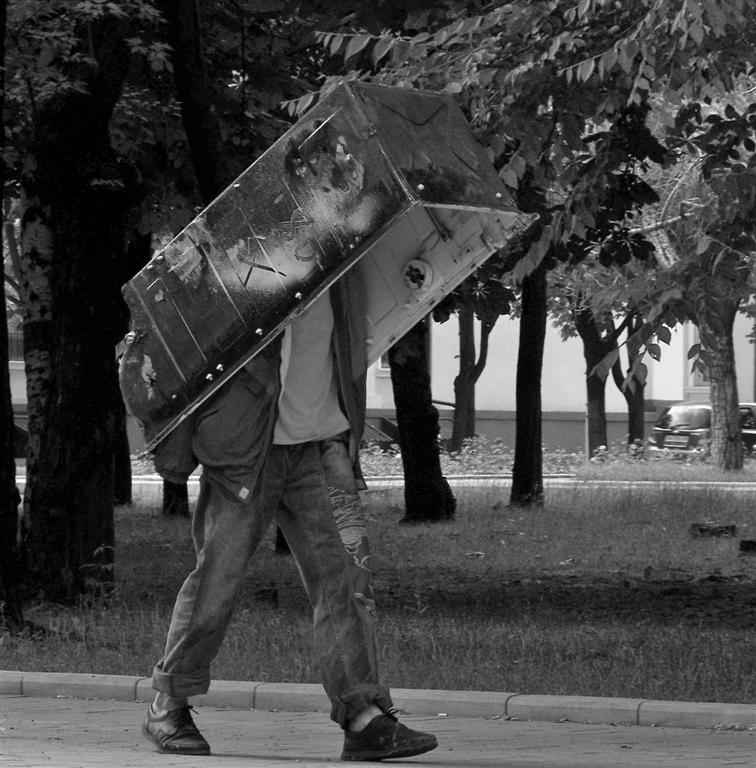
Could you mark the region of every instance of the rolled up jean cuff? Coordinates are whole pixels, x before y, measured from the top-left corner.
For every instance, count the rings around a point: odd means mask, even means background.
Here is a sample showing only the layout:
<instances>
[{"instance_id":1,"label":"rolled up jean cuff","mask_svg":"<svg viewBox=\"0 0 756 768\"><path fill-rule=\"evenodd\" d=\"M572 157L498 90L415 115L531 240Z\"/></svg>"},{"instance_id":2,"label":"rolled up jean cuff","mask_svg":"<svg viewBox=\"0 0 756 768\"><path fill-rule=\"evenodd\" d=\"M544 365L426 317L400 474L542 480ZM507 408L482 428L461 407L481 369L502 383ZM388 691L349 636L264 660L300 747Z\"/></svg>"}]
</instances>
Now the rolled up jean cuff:
<instances>
[{"instance_id":1,"label":"rolled up jean cuff","mask_svg":"<svg viewBox=\"0 0 756 768\"><path fill-rule=\"evenodd\" d=\"M331 719L337 723L345 730L350 721L363 711L372 705L377 706L382 712L387 713L394 708L389 689L385 685L372 684L361 684L351 687L332 702Z\"/></svg>"},{"instance_id":2,"label":"rolled up jean cuff","mask_svg":"<svg viewBox=\"0 0 756 768\"><path fill-rule=\"evenodd\" d=\"M192 674L180 673L165 673L156 665L153 670L151 683L154 690L175 698L186 698L207 693L211 679L209 669Z\"/></svg>"}]
</instances>

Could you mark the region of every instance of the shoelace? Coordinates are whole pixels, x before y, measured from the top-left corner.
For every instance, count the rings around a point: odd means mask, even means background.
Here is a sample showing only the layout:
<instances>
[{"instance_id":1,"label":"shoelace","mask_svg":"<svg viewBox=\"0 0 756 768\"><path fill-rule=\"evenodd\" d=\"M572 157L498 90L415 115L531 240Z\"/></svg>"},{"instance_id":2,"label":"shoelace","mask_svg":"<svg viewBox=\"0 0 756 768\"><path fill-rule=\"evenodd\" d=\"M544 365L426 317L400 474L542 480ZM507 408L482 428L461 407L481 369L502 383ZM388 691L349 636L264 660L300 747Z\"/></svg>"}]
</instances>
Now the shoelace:
<instances>
[{"instance_id":1,"label":"shoelace","mask_svg":"<svg viewBox=\"0 0 756 768\"><path fill-rule=\"evenodd\" d=\"M397 708L392 706L387 710L382 713L388 717L396 723L398 719L397 716L400 710Z\"/></svg>"},{"instance_id":2,"label":"shoelace","mask_svg":"<svg viewBox=\"0 0 756 768\"><path fill-rule=\"evenodd\" d=\"M188 727L192 729L196 729L196 725L194 723L192 713L196 716L198 714L196 709L192 705L188 705L175 710L171 710L173 714L172 716L176 721L176 725L182 727Z\"/></svg>"}]
</instances>

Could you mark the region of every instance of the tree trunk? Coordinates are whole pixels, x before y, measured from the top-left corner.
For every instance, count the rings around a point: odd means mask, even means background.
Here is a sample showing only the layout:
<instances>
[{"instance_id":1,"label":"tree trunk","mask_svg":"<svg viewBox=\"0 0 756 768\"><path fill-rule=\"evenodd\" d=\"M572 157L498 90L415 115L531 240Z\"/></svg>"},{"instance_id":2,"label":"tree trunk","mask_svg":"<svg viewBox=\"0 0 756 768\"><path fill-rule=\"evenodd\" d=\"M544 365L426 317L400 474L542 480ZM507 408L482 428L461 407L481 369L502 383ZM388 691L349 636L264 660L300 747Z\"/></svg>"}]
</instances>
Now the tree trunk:
<instances>
[{"instance_id":1,"label":"tree trunk","mask_svg":"<svg viewBox=\"0 0 756 768\"><path fill-rule=\"evenodd\" d=\"M633 376L628 384L621 390L627 406L628 416L628 444L642 444L645 439L645 382ZM624 381L624 377L620 378Z\"/></svg>"},{"instance_id":2,"label":"tree trunk","mask_svg":"<svg viewBox=\"0 0 756 768\"><path fill-rule=\"evenodd\" d=\"M732 332L738 304L733 300L709 296L703 302L697 313L698 326L703 358L708 370L710 381L712 413L711 432L711 454L718 467L724 470L742 470L744 453L741 434L739 404L733 339Z\"/></svg>"},{"instance_id":3,"label":"tree trunk","mask_svg":"<svg viewBox=\"0 0 756 768\"><path fill-rule=\"evenodd\" d=\"M126 424L126 411L123 402L119 401L116 405L115 413L116 423L115 428L116 432L114 454L114 505L130 505L132 501L132 478L130 449Z\"/></svg>"},{"instance_id":4,"label":"tree trunk","mask_svg":"<svg viewBox=\"0 0 756 768\"><path fill-rule=\"evenodd\" d=\"M516 433L512 485L510 493L510 505L524 507L543 504L541 379L547 315L546 270L543 263L523 280L522 293L522 311L520 325L516 383Z\"/></svg>"},{"instance_id":5,"label":"tree trunk","mask_svg":"<svg viewBox=\"0 0 756 768\"><path fill-rule=\"evenodd\" d=\"M464 306L457 311L459 330L459 371L454 381L454 411L452 435L448 448L453 451L460 451L465 438L473 437L475 433L475 388L476 380L475 375L476 351L474 331L475 316L472 307Z\"/></svg>"},{"instance_id":6,"label":"tree trunk","mask_svg":"<svg viewBox=\"0 0 756 768\"><path fill-rule=\"evenodd\" d=\"M588 418L588 460L600 446L607 447L607 431L605 397L606 379L595 372L595 368L611 352L617 349L616 339L612 338L603 338L592 310L586 306L573 307L572 313L576 329L582 341L584 358L586 363L586 387Z\"/></svg>"},{"instance_id":7,"label":"tree trunk","mask_svg":"<svg viewBox=\"0 0 756 768\"><path fill-rule=\"evenodd\" d=\"M113 581L113 463L116 433L116 412L120 402L115 363L115 346L121 335L122 301L120 294L127 238L127 214L133 204L134 179L126 177L111 147L107 127L128 66L125 22L112 22L90 29L89 43L99 65L83 93L68 91L43 101L36 112L31 160L22 181L27 203L22 223L26 280L40 278L44 296L31 296L24 331L33 369L28 391L31 441L25 508L28 518L29 587L51 600L64 601L110 591Z\"/></svg>"},{"instance_id":8,"label":"tree trunk","mask_svg":"<svg viewBox=\"0 0 756 768\"><path fill-rule=\"evenodd\" d=\"M3 304L0 314L0 387L0 629L19 629L23 623L21 592L23 573L17 546L18 509L20 502L20 496L15 481L14 423L11 397L8 358L8 332L5 299L3 295ZM4 266L0 263L0 278L4 287Z\"/></svg>"},{"instance_id":9,"label":"tree trunk","mask_svg":"<svg viewBox=\"0 0 756 768\"><path fill-rule=\"evenodd\" d=\"M434 522L451 518L455 515L456 501L441 470L438 437L439 427L438 412L432 404L427 348L428 322L424 319L414 327L389 350L389 357L405 483L405 523Z\"/></svg>"},{"instance_id":10,"label":"tree trunk","mask_svg":"<svg viewBox=\"0 0 756 768\"><path fill-rule=\"evenodd\" d=\"M0 372L0 629L19 629L23 623L21 592L23 573L17 546L18 509L20 502L20 495L15 482L14 424L10 388L10 379L8 363L8 337L6 308L4 300L0 317L0 364L3 368ZM4 268L0 264L0 278L4 279Z\"/></svg>"},{"instance_id":11,"label":"tree trunk","mask_svg":"<svg viewBox=\"0 0 756 768\"><path fill-rule=\"evenodd\" d=\"M5 274L4 261L0 265L0 283L3 287L3 305L0 311L0 414L0 628L16 630L23 626L23 608L21 594L23 571L17 545L18 509L20 502L20 496L15 480L14 422L10 386L7 314L5 298ZM5 53L5 37L7 14L7 0L0 0L0 63L3 67L0 71L0 129L4 129L5 77L4 73ZM5 147L4 130L0 130L0 189L4 189L6 174L2 151Z\"/></svg>"},{"instance_id":12,"label":"tree trunk","mask_svg":"<svg viewBox=\"0 0 756 768\"><path fill-rule=\"evenodd\" d=\"M223 143L222 134L202 49L201 22L199 15L200 4L193 0L161 0L161 9L168 23L169 41L172 47L171 58L177 94L181 105L182 122L188 141L203 203L207 205L233 180Z\"/></svg>"},{"instance_id":13,"label":"tree trunk","mask_svg":"<svg viewBox=\"0 0 756 768\"><path fill-rule=\"evenodd\" d=\"M588 422L588 454L586 460L594 456L598 448L607 448L607 432L605 398L605 380L595 375L588 374L586 379L587 412Z\"/></svg>"},{"instance_id":14,"label":"tree trunk","mask_svg":"<svg viewBox=\"0 0 756 768\"><path fill-rule=\"evenodd\" d=\"M490 338L495 322L480 321L480 348L476 361L475 354L474 321L475 323L474 309L464 306L458 313L460 330L459 335L460 369L454 383L455 401L453 432L449 446L450 450L457 451L461 449L464 439L475 436L476 416L475 387L486 365Z\"/></svg>"},{"instance_id":15,"label":"tree trunk","mask_svg":"<svg viewBox=\"0 0 756 768\"><path fill-rule=\"evenodd\" d=\"M50 358L52 323L51 259L53 247L51 230L44 212L27 199L22 186L21 193L21 216L20 257L18 277L23 289L23 344L27 399L27 421L28 443L26 472L27 476L27 486L24 505L24 530L26 534L29 521L28 514L28 498L38 473L37 469L42 439L46 432L46 408L50 383Z\"/></svg>"},{"instance_id":16,"label":"tree trunk","mask_svg":"<svg viewBox=\"0 0 756 768\"><path fill-rule=\"evenodd\" d=\"M622 394L626 402L628 414L628 445L641 444L645 441L645 379L639 378L636 374L632 375L629 381L625 385L625 379L619 357L612 367L612 374L615 384ZM628 370L632 370L634 361L631 357Z\"/></svg>"}]
</instances>

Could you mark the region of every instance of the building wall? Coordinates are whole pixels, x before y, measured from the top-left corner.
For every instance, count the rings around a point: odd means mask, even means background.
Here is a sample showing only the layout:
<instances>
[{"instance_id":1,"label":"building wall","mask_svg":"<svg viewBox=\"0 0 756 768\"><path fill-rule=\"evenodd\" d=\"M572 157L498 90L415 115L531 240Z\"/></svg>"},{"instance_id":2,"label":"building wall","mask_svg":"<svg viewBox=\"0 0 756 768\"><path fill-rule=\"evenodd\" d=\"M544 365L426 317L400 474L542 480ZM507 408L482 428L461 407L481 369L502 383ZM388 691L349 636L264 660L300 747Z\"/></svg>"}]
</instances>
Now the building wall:
<instances>
[{"instance_id":1,"label":"building wall","mask_svg":"<svg viewBox=\"0 0 756 768\"><path fill-rule=\"evenodd\" d=\"M580 338L561 339L560 331L549 322L545 344L542 383L544 445L550 449L582 450L585 443L585 363ZM501 438L508 446L514 443L515 392L519 320L502 316L492 332L487 363L476 388L477 433L492 438ZM696 340L695 327L685 326L673 330L669 344L661 344L661 358L657 362L646 356L645 362L648 368L646 391L648 433L661 409L669 403L686 399L709 400L709 384L694 380L686 354ZM431 331L431 377L433 396L437 403L453 403L453 382L458 370L458 324L455 316L443 324L433 323ZM738 315L734 331L737 373L741 401L756 401L755 348L748 338L752 328L752 320ZM368 400L369 416L392 416L393 400L389 372L375 364L368 374ZM606 388L607 426L609 443L623 439L626 434L626 405L623 395L610 378ZM442 418L450 418L451 412L444 405L438 405Z\"/></svg>"},{"instance_id":2,"label":"building wall","mask_svg":"<svg viewBox=\"0 0 756 768\"><path fill-rule=\"evenodd\" d=\"M544 445L549 449L582 450L585 443L585 366L580 339L562 341L558 330L548 324L542 381ZM515 387L519 326L517 319L502 317L492 332L488 362L476 389L477 423L478 434L501 439L508 445L514 445ZM673 331L670 345L662 345L661 361L648 360L647 399L647 425L649 430L659 410L668 403L685 399L708 400L708 385L694 380L686 352L696 340L694 327L687 326ZM451 419L451 409L442 403L453 403L453 381L458 369L458 329L456 317L444 323L433 323L431 333L431 364L432 392L444 420ZM756 401L756 348L749 338L753 325L747 317L737 316L734 335L739 391L741 401ZM367 374L368 417L393 416L394 408L390 372L376 363ZM609 442L622 440L626 432L626 410L624 398L610 380L606 387ZM23 427L26 422L26 391L23 362L10 361L11 398L18 423ZM129 434L133 451L141 450L143 443L137 424L129 419Z\"/></svg>"},{"instance_id":3,"label":"building wall","mask_svg":"<svg viewBox=\"0 0 756 768\"><path fill-rule=\"evenodd\" d=\"M577 337L562 340L559 330L549 323L545 342L542 386L543 412L585 413L586 400L585 376L586 367L581 340ZM492 332L488 362L476 389L476 406L482 410L514 410L519 321L508 317L502 317ZM672 401L683 399L682 362L687 351L684 330L674 330L670 346L663 345L661 361L657 362L646 358L649 371L646 393L649 400ZM432 377L434 396L440 399L453 399L453 380L457 370L456 359L458 344L456 318L451 318L447 323L434 325L432 339L433 361ZM626 409L624 397L612 381L608 379L606 389L606 411L624 413Z\"/></svg>"},{"instance_id":4,"label":"building wall","mask_svg":"<svg viewBox=\"0 0 756 768\"><path fill-rule=\"evenodd\" d=\"M734 338L739 397L741 401L756 402L756 346L751 337L754 331L754 320L741 315L737 315L733 334Z\"/></svg>"}]
</instances>

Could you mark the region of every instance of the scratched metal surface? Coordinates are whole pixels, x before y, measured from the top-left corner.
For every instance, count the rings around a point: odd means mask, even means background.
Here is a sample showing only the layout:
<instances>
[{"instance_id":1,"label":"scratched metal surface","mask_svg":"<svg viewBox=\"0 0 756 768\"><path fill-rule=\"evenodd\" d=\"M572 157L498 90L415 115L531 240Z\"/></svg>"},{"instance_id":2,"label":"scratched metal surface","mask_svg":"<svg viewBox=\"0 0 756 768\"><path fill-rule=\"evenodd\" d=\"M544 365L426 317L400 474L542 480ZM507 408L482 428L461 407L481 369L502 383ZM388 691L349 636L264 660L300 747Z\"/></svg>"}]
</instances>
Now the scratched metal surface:
<instances>
[{"instance_id":1,"label":"scratched metal surface","mask_svg":"<svg viewBox=\"0 0 756 768\"><path fill-rule=\"evenodd\" d=\"M450 99L436 94L364 84L342 84L320 101L124 286L123 293L131 313L131 325L120 367L121 388L128 408L141 424L149 449L274 338L304 308L349 269L360 262L367 289L368 359L373 360L531 218L518 213L481 148L473 140L462 114Z\"/></svg>"}]
</instances>

